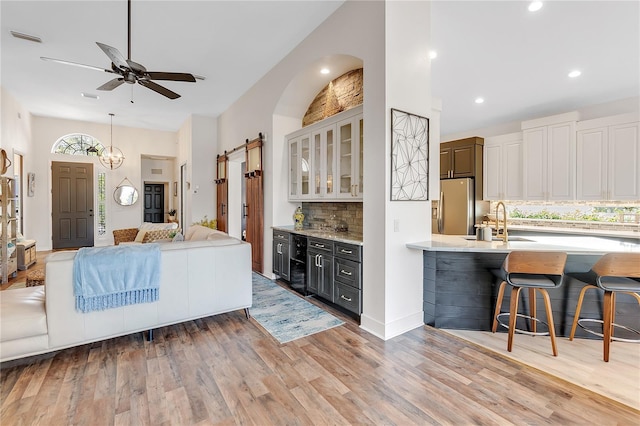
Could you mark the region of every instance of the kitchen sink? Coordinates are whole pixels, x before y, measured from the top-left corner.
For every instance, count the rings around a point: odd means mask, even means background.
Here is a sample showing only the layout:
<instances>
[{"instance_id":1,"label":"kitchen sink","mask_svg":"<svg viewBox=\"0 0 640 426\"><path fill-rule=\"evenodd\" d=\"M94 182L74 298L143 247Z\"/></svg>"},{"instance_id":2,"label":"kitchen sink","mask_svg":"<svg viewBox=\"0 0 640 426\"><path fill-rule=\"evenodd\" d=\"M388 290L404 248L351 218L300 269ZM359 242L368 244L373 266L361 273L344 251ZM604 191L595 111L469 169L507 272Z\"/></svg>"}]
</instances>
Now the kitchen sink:
<instances>
[{"instance_id":1,"label":"kitchen sink","mask_svg":"<svg viewBox=\"0 0 640 426\"><path fill-rule=\"evenodd\" d=\"M508 242L534 242L533 240L518 236L509 236L508 238ZM476 240L476 237L472 235L467 235L469 236L461 236L466 240ZM493 235L492 240L493 241L502 241L502 238L494 236Z\"/></svg>"}]
</instances>

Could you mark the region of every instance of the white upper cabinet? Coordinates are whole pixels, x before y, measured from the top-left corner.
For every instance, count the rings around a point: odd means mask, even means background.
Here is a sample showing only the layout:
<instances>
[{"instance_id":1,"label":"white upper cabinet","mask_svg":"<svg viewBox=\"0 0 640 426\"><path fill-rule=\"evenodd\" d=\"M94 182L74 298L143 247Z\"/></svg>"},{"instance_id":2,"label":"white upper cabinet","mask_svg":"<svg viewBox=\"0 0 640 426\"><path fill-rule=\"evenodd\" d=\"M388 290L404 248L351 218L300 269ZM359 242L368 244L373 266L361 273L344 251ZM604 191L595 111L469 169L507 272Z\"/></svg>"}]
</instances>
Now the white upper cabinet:
<instances>
[{"instance_id":1,"label":"white upper cabinet","mask_svg":"<svg viewBox=\"0 0 640 426\"><path fill-rule=\"evenodd\" d=\"M310 183L311 171L311 138L309 134L305 134L288 140L289 150L289 199L301 200L311 198L311 187Z\"/></svg>"},{"instance_id":2,"label":"white upper cabinet","mask_svg":"<svg viewBox=\"0 0 640 426\"><path fill-rule=\"evenodd\" d=\"M337 123L338 140L337 165L337 171L339 178L339 190L337 194L338 198L349 199L353 200L358 199L362 200L363 188L362 160L363 154L363 120L361 115Z\"/></svg>"},{"instance_id":3,"label":"white upper cabinet","mask_svg":"<svg viewBox=\"0 0 640 426\"><path fill-rule=\"evenodd\" d=\"M363 153L363 129L362 106L338 114L306 127L287 136L289 148L289 201L311 200L316 201L342 200L347 201L361 201L363 192L363 169L362 165Z\"/></svg>"},{"instance_id":4,"label":"white upper cabinet","mask_svg":"<svg viewBox=\"0 0 640 426\"><path fill-rule=\"evenodd\" d=\"M484 144L483 183L484 187L483 192L485 200L519 200L523 199L523 168L522 133L514 133L495 137L485 138Z\"/></svg>"},{"instance_id":5,"label":"white upper cabinet","mask_svg":"<svg viewBox=\"0 0 640 426\"><path fill-rule=\"evenodd\" d=\"M541 119L523 122L523 144L524 200L575 200L576 129L577 113L568 113L562 115ZM544 123L549 120L549 124Z\"/></svg>"},{"instance_id":6,"label":"white upper cabinet","mask_svg":"<svg viewBox=\"0 0 640 426\"><path fill-rule=\"evenodd\" d=\"M609 198L613 200L640 200L640 172L639 168L640 160L640 123L635 123L611 126L609 128L609 159L608 163L609 169L608 173L609 187Z\"/></svg>"},{"instance_id":7,"label":"white upper cabinet","mask_svg":"<svg viewBox=\"0 0 640 426\"><path fill-rule=\"evenodd\" d=\"M640 124L636 113L591 120L579 123L577 134L577 196L579 200L640 200Z\"/></svg>"}]
</instances>

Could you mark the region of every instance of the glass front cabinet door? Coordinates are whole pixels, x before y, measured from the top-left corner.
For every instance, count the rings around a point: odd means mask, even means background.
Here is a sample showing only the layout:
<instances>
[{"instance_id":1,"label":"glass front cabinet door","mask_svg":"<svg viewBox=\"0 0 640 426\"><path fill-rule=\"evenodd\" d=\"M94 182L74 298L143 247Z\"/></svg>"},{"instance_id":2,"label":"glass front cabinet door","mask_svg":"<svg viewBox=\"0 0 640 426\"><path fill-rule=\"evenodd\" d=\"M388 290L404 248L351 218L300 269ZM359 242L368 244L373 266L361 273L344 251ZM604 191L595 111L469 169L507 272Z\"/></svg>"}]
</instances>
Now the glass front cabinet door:
<instances>
[{"instance_id":1,"label":"glass front cabinet door","mask_svg":"<svg viewBox=\"0 0 640 426\"><path fill-rule=\"evenodd\" d=\"M311 163L310 135L304 135L289 140L289 163L290 167L289 180L289 199L294 200L310 199L311 193L310 179L311 177Z\"/></svg>"},{"instance_id":2,"label":"glass front cabinet door","mask_svg":"<svg viewBox=\"0 0 640 426\"><path fill-rule=\"evenodd\" d=\"M361 201L363 197L363 143L364 145L362 107L357 107L352 110L345 111L295 132L287 136L289 155L289 190L288 197L290 201L316 200L321 201L330 200Z\"/></svg>"},{"instance_id":3,"label":"glass front cabinet door","mask_svg":"<svg viewBox=\"0 0 640 426\"><path fill-rule=\"evenodd\" d=\"M338 149L337 156L337 174L339 177L339 189L337 195L338 198L352 199L362 199L363 189L363 175L362 171L363 149L363 125L362 116L360 115L346 120L342 121L337 124L337 130L338 140L337 145Z\"/></svg>"},{"instance_id":4,"label":"glass front cabinet door","mask_svg":"<svg viewBox=\"0 0 640 426\"><path fill-rule=\"evenodd\" d=\"M334 198L334 192L333 177L335 168L334 143L335 125L320 128L320 130L312 133L312 141L313 147L312 151L313 161L313 192L312 197L315 199L330 198Z\"/></svg>"}]
</instances>

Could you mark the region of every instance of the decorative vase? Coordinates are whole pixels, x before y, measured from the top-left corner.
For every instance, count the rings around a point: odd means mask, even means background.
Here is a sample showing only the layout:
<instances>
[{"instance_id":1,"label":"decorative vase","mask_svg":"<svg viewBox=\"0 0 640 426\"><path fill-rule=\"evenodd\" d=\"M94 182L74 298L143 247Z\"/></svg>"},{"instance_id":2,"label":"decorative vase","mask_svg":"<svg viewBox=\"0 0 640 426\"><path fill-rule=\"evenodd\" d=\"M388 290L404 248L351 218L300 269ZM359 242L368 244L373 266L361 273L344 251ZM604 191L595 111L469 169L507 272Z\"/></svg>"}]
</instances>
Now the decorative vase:
<instances>
[{"instance_id":1,"label":"decorative vase","mask_svg":"<svg viewBox=\"0 0 640 426\"><path fill-rule=\"evenodd\" d=\"M303 212L302 211L301 207L297 207L297 208L293 216L294 222L294 228L297 230L301 230L303 227L303 223L305 216Z\"/></svg>"}]
</instances>

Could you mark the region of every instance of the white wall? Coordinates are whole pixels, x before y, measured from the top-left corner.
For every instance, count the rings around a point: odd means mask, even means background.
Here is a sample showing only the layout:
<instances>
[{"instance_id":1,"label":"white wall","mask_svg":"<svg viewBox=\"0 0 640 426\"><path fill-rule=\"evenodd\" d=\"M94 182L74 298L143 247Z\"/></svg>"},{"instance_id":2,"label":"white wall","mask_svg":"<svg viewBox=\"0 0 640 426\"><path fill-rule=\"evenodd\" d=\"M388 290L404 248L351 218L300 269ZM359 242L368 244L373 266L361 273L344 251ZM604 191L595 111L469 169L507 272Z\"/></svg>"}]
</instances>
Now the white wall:
<instances>
[{"instance_id":1,"label":"white wall","mask_svg":"<svg viewBox=\"0 0 640 426\"><path fill-rule=\"evenodd\" d=\"M216 218L216 194L214 181L216 177L216 156L218 152L217 135L217 119L201 116L193 115L191 118L191 186L190 190L191 194L191 221L186 224L187 226L196 221L203 219L205 214L209 220Z\"/></svg>"},{"instance_id":2,"label":"white wall","mask_svg":"<svg viewBox=\"0 0 640 426\"><path fill-rule=\"evenodd\" d=\"M587 120L638 111L640 110L640 97L632 97L601 104L589 105L575 109L579 114L581 120ZM540 118L542 117L523 117L522 120L503 123L493 126L445 135L442 135L442 142L446 142L470 137L477 136L485 138L519 132L521 131L521 122L532 119ZM557 111L558 114L565 113L571 111Z\"/></svg>"},{"instance_id":3,"label":"white wall","mask_svg":"<svg viewBox=\"0 0 640 426\"><path fill-rule=\"evenodd\" d=\"M0 147L6 150L10 160L13 161L13 154L16 153L23 155L23 177L26 181L27 172L34 172L33 151L32 145L31 126L32 118L31 114L20 105L10 94L0 87L0 130ZM23 208L24 206L24 214L33 209L34 201L34 197L28 197L24 190ZM29 235L31 231L31 223L25 220L24 227L25 235ZM13 165L8 170L6 176L13 176L14 170ZM37 186L36 184L36 192L43 192Z\"/></svg>"},{"instance_id":4,"label":"white wall","mask_svg":"<svg viewBox=\"0 0 640 426\"><path fill-rule=\"evenodd\" d=\"M52 161L68 161L91 162L92 158L83 156L76 157L50 153L53 146L60 137L74 133L84 133L93 136L106 146L110 144L110 124L105 124L34 116L32 120L32 155L24 156L32 161L32 167L27 166L25 171L34 171L36 175L36 193L30 206L25 206L25 237L38 240L38 250L51 250L51 176L50 167ZM106 171L107 185L107 233L103 239L96 238L96 245L112 244L112 230L139 226L142 221L143 203L139 200L134 206L124 207L116 204L112 196L114 189L127 177L141 192L143 183L141 167L141 155L177 156L177 133L134 128L122 127L113 124L113 145L121 149L125 157L123 165L115 170L107 170L94 159L94 175L99 171Z\"/></svg>"},{"instance_id":5,"label":"white wall","mask_svg":"<svg viewBox=\"0 0 640 426\"><path fill-rule=\"evenodd\" d=\"M406 249L405 242L426 239L431 230L427 202L389 204L390 137L389 126L390 105L426 116L430 116L429 66L428 62L429 2L372 2L346 2L219 118L218 136L220 152L234 148L240 140L254 137L260 131L267 134L263 161L265 169L265 235L263 273L271 275L271 225L291 224L295 205L287 202L287 156L284 135L299 128L302 116L292 116L279 106L290 83L323 58L339 54L361 58L364 69L365 196L364 201L363 327L385 339L422 324L422 267L421 254ZM396 218L400 220L401 232L392 234L393 222ZM385 21L385 11L395 14L389 27ZM385 31L399 31L395 38L385 39ZM386 50L385 43L399 51L391 54ZM312 101L315 92L307 95L306 105Z\"/></svg>"}]
</instances>

